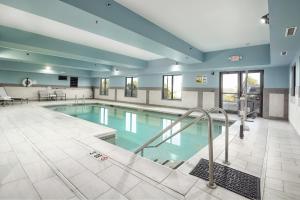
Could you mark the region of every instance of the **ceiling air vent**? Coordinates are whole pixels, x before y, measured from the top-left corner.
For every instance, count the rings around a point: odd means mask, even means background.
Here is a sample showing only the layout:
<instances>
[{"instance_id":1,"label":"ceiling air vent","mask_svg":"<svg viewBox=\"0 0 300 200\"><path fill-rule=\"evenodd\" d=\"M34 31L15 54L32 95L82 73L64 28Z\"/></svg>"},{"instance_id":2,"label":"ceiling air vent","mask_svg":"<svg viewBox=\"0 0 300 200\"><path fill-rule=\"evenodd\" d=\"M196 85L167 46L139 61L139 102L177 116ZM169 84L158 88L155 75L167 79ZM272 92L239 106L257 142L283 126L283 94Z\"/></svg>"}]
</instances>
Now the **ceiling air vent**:
<instances>
[{"instance_id":1,"label":"ceiling air vent","mask_svg":"<svg viewBox=\"0 0 300 200\"><path fill-rule=\"evenodd\" d=\"M285 35L286 37L295 36L296 35L297 27L288 27L290 28L286 28L286 32Z\"/></svg>"}]
</instances>

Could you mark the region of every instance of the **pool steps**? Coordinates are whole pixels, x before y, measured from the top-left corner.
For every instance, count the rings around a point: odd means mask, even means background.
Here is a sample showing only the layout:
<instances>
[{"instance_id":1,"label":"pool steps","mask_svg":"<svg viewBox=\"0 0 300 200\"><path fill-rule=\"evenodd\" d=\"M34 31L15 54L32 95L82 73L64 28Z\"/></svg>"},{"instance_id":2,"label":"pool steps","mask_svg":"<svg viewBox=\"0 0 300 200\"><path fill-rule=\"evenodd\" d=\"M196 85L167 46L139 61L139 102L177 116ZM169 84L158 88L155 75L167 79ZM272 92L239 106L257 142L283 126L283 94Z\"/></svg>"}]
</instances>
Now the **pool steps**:
<instances>
[{"instance_id":1,"label":"pool steps","mask_svg":"<svg viewBox=\"0 0 300 200\"><path fill-rule=\"evenodd\" d=\"M206 120L207 118L208 124L208 147L209 153L208 151L209 157L208 178L208 182L207 186L212 189L216 189L216 185L214 181L214 177L213 148L213 142L212 125L213 121L210 114L213 112L220 112L224 114L225 120L225 159L223 163L229 165L228 156L228 142L229 122L228 115L224 109L217 107L206 110L200 107L190 109L175 121L162 130L153 137L146 142L137 149L135 150L135 154L141 153L142 158L144 155L144 149L149 148L154 148L158 147L173 137L192 125L202 120ZM199 112L203 114L197 117L190 123L185 125L166 138L162 141L155 145L150 145L168 131L172 130L174 127L176 125L183 120L188 117L195 112ZM165 161L161 164L165 165L170 161Z\"/></svg>"},{"instance_id":2,"label":"pool steps","mask_svg":"<svg viewBox=\"0 0 300 200\"><path fill-rule=\"evenodd\" d=\"M176 160L164 160L154 159L153 161L160 164L168 167L174 169L176 169L184 163L184 161Z\"/></svg>"}]
</instances>

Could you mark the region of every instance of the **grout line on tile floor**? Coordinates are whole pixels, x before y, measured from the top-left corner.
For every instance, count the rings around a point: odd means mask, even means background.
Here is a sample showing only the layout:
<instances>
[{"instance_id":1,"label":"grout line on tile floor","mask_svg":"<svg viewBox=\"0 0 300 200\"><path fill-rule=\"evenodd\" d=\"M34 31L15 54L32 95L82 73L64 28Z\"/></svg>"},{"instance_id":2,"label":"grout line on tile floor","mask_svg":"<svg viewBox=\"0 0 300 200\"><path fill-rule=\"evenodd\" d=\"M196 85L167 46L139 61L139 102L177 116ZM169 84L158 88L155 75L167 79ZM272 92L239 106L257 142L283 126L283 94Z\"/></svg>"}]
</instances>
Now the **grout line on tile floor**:
<instances>
[{"instance_id":1,"label":"grout line on tile floor","mask_svg":"<svg viewBox=\"0 0 300 200\"><path fill-rule=\"evenodd\" d=\"M19 164L22 168L24 172L26 175L26 179L25 178L21 178L27 180L25 179L31 180L30 179L26 171L23 166L23 165L20 161L19 156L18 156L16 151L15 150L15 149L11 143L8 139L6 134L4 134L4 136L11 147L11 148L13 151L17 159ZM39 197L41 200L41 196L37 190L32 182L31 183L31 184L36 193ZM17 181L18 180L13 180L15 181L7 182L9 183ZM21 180L20 178L19 180Z\"/></svg>"},{"instance_id":2,"label":"grout line on tile floor","mask_svg":"<svg viewBox=\"0 0 300 200\"><path fill-rule=\"evenodd\" d=\"M47 164L54 172L62 181L77 197L83 200L87 200L87 199L72 183L56 168L46 157L30 140L28 137L23 134L23 131L21 131L24 138L39 155Z\"/></svg>"}]
</instances>

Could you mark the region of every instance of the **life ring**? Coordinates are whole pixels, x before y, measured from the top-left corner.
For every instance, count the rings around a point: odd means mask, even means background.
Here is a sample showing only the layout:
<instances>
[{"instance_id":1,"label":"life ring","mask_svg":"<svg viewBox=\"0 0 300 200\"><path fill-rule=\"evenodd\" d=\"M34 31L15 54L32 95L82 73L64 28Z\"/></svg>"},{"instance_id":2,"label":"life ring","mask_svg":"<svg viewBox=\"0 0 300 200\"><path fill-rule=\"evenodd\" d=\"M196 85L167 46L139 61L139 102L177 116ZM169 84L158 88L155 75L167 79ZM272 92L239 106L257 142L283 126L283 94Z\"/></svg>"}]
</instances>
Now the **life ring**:
<instances>
[{"instance_id":1,"label":"life ring","mask_svg":"<svg viewBox=\"0 0 300 200\"><path fill-rule=\"evenodd\" d=\"M32 86L33 82L31 79L27 78L22 81L22 85L25 87L29 87Z\"/></svg>"}]
</instances>

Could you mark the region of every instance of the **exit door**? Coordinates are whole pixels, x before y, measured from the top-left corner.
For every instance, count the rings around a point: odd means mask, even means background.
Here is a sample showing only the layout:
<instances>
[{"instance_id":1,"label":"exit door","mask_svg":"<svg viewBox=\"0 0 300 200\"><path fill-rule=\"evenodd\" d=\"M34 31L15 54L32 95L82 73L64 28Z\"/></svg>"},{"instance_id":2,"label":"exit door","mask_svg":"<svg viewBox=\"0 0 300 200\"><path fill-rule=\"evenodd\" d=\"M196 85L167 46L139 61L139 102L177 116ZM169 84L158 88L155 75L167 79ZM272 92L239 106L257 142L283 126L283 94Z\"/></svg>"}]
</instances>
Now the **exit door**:
<instances>
[{"instance_id":1,"label":"exit door","mask_svg":"<svg viewBox=\"0 0 300 200\"><path fill-rule=\"evenodd\" d=\"M244 89L246 74L244 71L239 71L235 72L220 72L220 107L224 109L230 113L237 113L239 109L239 100L241 96ZM251 111L256 111L260 117L262 115L263 105L263 71L248 71L248 75L247 88L246 90L248 98L248 106Z\"/></svg>"}]
</instances>

